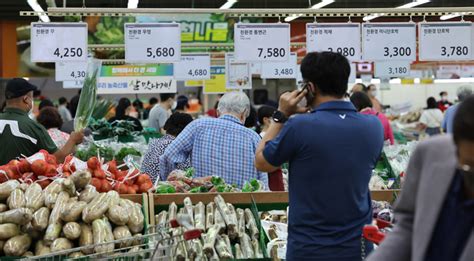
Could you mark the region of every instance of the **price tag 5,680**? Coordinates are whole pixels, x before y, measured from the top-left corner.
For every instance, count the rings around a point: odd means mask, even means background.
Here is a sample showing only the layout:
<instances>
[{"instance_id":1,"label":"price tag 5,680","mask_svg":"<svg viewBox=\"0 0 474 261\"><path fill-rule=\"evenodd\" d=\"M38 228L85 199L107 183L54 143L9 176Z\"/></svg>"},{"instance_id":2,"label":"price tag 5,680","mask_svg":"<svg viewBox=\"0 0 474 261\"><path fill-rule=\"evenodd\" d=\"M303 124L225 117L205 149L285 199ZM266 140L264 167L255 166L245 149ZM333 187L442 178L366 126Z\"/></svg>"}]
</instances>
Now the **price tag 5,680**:
<instances>
[{"instance_id":1,"label":"price tag 5,680","mask_svg":"<svg viewBox=\"0 0 474 261\"><path fill-rule=\"evenodd\" d=\"M128 23L124 25L125 35L125 58L126 62L140 62L161 63L176 62L180 60L181 54L181 33L180 24L176 23Z\"/></svg>"},{"instance_id":2,"label":"price tag 5,680","mask_svg":"<svg viewBox=\"0 0 474 261\"><path fill-rule=\"evenodd\" d=\"M452 60L472 60L472 22L441 22L439 23L419 23L419 36L420 56L420 60L427 61Z\"/></svg>"},{"instance_id":3,"label":"price tag 5,680","mask_svg":"<svg viewBox=\"0 0 474 261\"><path fill-rule=\"evenodd\" d=\"M31 23L31 58L32 62L48 62L71 61L87 61L87 23Z\"/></svg>"}]
</instances>

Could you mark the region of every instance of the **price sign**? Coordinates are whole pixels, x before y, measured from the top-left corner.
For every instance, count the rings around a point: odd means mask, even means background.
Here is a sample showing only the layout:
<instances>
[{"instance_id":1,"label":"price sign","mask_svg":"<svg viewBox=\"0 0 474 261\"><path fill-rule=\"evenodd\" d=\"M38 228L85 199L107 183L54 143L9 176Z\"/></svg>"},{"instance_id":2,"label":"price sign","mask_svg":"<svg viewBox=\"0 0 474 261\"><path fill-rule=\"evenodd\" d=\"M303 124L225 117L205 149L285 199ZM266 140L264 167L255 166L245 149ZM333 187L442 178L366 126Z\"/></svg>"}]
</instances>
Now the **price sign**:
<instances>
[{"instance_id":1,"label":"price sign","mask_svg":"<svg viewBox=\"0 0 474 261\"><path fill-rule=\"evenodd\" d=\"M360 48L361 50L360 41L356 40L360 38L360 25L357 23L327 23L323 24L319 23L308 23L306 26L306 36L307 52L316 52L327 51L340 53L347 57L351 61L360 61Z\"/></svg>"},{"instance_id":2,"label":"price sign","mask_svg":"<svg viewBox=\"0 0 474 261\"><path fill-rule=\"evenodd\" d=\"M375 63L375 77L383 78L390 77L405 77L410 75L410 62L408 61L381 61Z\"/></svg>"},{"instance_id":3,"label":"price sign","mask_svg":"<svg viewBox=\"0 0 474 261\"><path fill-rule=\"evenodd\" d=\"M211 60L209 54L189 54L181 56L181 61L174 63L174 78L177 80L197 80L210 79L210 74Z\"/></svg>"},{"instance_id":4,"label":"price sign","mask_svg":"<svg viewBox=\"0 0 474 261\"><path fill-rule=\"evenodd\" d=\"M264 23L251 24L241 23L236 23L234 26L234 42L235 56L236 60L241 61L288 61L290 54L290 25L286 23L278 23L274 24Z\"/></svg>"},{"instance_id":5,"label":"price sign","mask_svg":"<svg viewBox=\"0 0 474 261\"><path fill-rule=\"evenodd\" d=\"M403 60L414 61L416 58L416 23L365 23L363 26L363 59L369 61Z\"/></svg>"},{"instance_id":6,"label":"price sign","mask_svg":"<svg viewBox=\"0 0 474 261\"><path fill-rule=\"evenodd\" d=\"M296 53L291 53L288 62L270 62L262 63L262 67L261 78L264 79L297 79L297 57Z\"/></svg>"},{"instance_id":7,"label":"price sign","mask_svg":"<svg viewBox=\"0 0 474 261\"><path fill-rule=\"evenodd\" d=\"M447 23L419 23L419 39L420 55L419 59L423 61L455 60L472 60L472 22L449 22Z\"/></svg>"},{"instance_id":8,"label":"price sign","mask_svg":"<svg viewBox=\"0 0 474 261\"><path fill-rule=\"evenodd\" d=\"M56 62L55 65L55 77L56 81L80 81L84 80L86 76L87 66L87 62Z\"/></svg>"},{"instance_id":9,"label":"price sign","mask_svg":"<svg viewBox=\"0 0 474 261\"><path fill-rule=\"evenodd\" d=\"M129 63L163 63L176 62L180 61L181 53L181 31L180 24L176 23L127 23L124 25L125 29L125 61Z\"/></svg>"},{"instance_id":10,"label":"price sign","mask_svg":"<svg viewBox=\"0 0 474 261\"><path fill-rule=\"evenodd\" d=\"M31 62L47 62L70 61L87 61L87 23L35 23L37 22L31 24Z\"/></svg>"},{"instance_id":11,"label":"price sign","mask_svg":"<svg viewBox=\"0 0 474 261\"><path fill-rule=\"evenodd\" d=\"M66 89L79 89L83 87L84 83L84 81L63 81L63 88Z\"/></svg>"}]
</instances>

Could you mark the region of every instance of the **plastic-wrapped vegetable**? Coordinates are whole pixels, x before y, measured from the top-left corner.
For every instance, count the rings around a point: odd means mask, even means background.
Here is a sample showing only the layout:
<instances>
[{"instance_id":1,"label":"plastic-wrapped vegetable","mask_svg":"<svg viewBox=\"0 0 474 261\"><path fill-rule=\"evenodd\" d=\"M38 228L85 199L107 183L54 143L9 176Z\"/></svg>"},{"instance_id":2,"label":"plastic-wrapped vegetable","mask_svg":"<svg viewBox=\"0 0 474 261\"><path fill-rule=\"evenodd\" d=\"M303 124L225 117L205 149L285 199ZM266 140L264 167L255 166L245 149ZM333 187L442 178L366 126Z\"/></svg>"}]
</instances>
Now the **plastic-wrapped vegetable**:
<instances>
[{"instance_id":1,"label":"plastic-wrapped vegetable","mask_svg":"<svg viewBox=\"0 0 474 261\"><path fill-rule=\"evenodd\" d=\"M10 180L0 184L0 201L2 201L8 198L13 191L18 187L19 187L20 183L16 180Z\"/></svg>"},{"instance_id":2,"label":"plastic-wrapped vegetable","mask_svg":"<svg viewBox=\"0 0 474 261\"><path fill-rule=\"evenodd\" d=\"M92 229L89 225L85 224L81 224L81 234L79 240L79 246L81 246L81 247L94 244L94 239ZM94 250L93 248L86 248L81 250L83 254L92 254Z\"/></svg>"},{"instance_id":3,"label":"plastic-wrapped vegetable","mask_svg":"<svg viewBox=\"0 0 474 261\"><path fill-rule=\"evenodd\" d=\"M24 257L32 257L35 255L30 251L28 251L24 253L23 256Z\"/></svg>"},{"instance_id":4,"label":"plastic-wrapped vegetable","mask_svg":"<svg viewBox=\"0 0 474 261\"><path fill-rule=\"evenodd\" d=\"M114 241L114 235L112 230L112 226L109 221L105 216L103 219L105 225L106 237L106 242L110 242ZM115 247L116 246L112 243L107 245L111 252L112 251L113 251Z\"/></svg>"},{"instance_id":5,"label":"plastic-wrapped vegetable","mask_svg":"<svg viewBox=\"0 0 474 261\"><path fill-rule=\"evenodd\" d=\"M62 228L62 224L60 222L56 222L58 223L49 224L46 231L44 238L44 241L46 245L50 245L52 242L58 238L61 232Z\"/></svg>"},{"instance_id":6,"label":"plastic-wrapped vegetable","mask_svg":"<svg viewBox=\"0 0 474 261\"><path fill-rule=\"evenodd\" d=\"M214 222L214 203L212 202L208 204L207 203L206 210L206 225L205 227L206 231L211 227L213 226Z\"/></svg>"},{"instance_id":7,"label":"plastic-wrapped vegetable","mask_svg":"<svg viewBox=\"0 0 474 261\"><path fill-rule=\"evenodd\" d=\"M215 208L214 215L214 225L218 227L219 229L219 234L221 234L225 232L226 226L224 219L220 211L216 209Z\"/></svg>"},{"instance_id":8,"label":"plastic-wrapped vegetable","mask_svg":"<svg viewBox=\"0 0 474 261\"><path fill-rule=\"evenodd\" d=\"M92 228L93 234L94 244L102 244L107 242L107 230L106 225L103 219L97 219L92 222ZM106 244L108 245L103 245L97 246L94 248L96 253L106 253L114 250L108 247L110 245Z\"/></svg>"},{"instance_id":9,"label":"plastic-wrapped vegetable","mask_svg":"<svg viewBox=\"0 0 474 261\"><path fill-rule=\"evenodd\" d=\"M187 197L183 200L184 206L184 208L189 216L191 217L192 226L194 226L194 213L193 204L190 198L188 197Z\"/></svg>"},{"instance_id":10,"label":"plastic-wrapped vegetable","mask_svg":"<svg viewBox=\"0 0 474 261\"><path fill-rule=\"evenodd\" d=\"M203 247L201 242L199 239L195 239L189 242L189 247L187 251L188 253L188 258L191 260L203 260L202 254L203 252Z\"/></svg>"},{"instance_id":11,"label":"plastic-wrapped vegetable","mask_svg":"<svg viewBox=\"0 0 474 261\"><path fill-rule=\"evenodd\" d=\"M81 227L78 223L74 222L69 222L65 224L62 230L66 238L70 240L74 240L80 237L81 233Z\"/></svg>"},{"instance_id":12,"label":"plastic-wrapped vegetable","mask_svg":"<svg viewBox=\"0 0 474 261\"><path fill-rule=\"evenodd\" d=\"M0 224L11 223L22 225L28 224L32 219L33 214L31 210L27 208L19 208L0 213Z\"/></svg>"},{"instance_id":13,"label":"plastic-wrapped vegetable","mask_svg":"<svg viewBox=\"0 0 474 261\"><path fill-rule=\"evenodd\" d=\"M169 205L168 214L168 222L169 222L176 219L177 215L177 204L176 206L175 202L173 202Z\"/></svg>"},{"instance_id":14,"label":"plastic-wrapped vegetable","mask_svg":"<svg viewBox=\"0 0 474 261\"><path fill-rule=\"evenodd\" d=\"M72 242L66 238L56 238L58 239L54 240L50 247L52 253L57 252L67 250L72 248L73 246Z\"/></svg>"},{"instance_id":15,"label":"plastic-wrapped vegetable","mask_svg":"<svg viewBox=\"0 0 474 261\"><path fill-rule=\"evenodd\" d=\"M236 213L235 209L233 205L229 203L227 203L227 206L229 211L230 219L234 221L232 222L235 222L235 225L230 227L228 225L228 234L230 238L231 239L233 240L237 238L239 235L237 226L238 222Z\"/></svg>"},{"instance_id":16,"label":"plastic-wrapped vegetable","mask_svg":"<svg viewBox=\"0 0 474 261\"><path fill-rule=\"evenodd\" d=\"M203 203L201 201L194 206L194 222L195 228L202 230L200 231L205 231L205 224L206 220L205 211L205 207Z\"/></svg>"},{"instance_id":17,"label":"plastic-wrapped vegetable","mask_svg":"<svg viewBox=\"0 0 474 261\"><path fill-rule=\"evenodd\" d=\"M9 198L8 196L7 202L9 209L16 209L25 207L26 203L24 192L19 188L18 188L14 190L13 190Z\"/></svg>"},{"instance_id":18,"label":"plastic-wrapped vegetable","mask_svg":"<svg viewBox=\"0 0 474 261\"><path fill-rule=\"evenodd\" d=\"M84 254L81 252L76 252L72 253L68 256L71 258L77 258L84 257Z\"/></svg>"},{"instance_id":19,"label":"plastic-wrapped vegetable","mask_svg":"<svg viewBox=\"0 0 474 261\"><path fill-rule=\"evenodd\" d=\"M171 185L166 183L161 182L157 185L156 189L156 193L159 194L165 194L176 193L176 191L175 187Z\"/></svg>"},{"instance_id":20,"label":"plastic-wrapped vegetable","mask_svg":"<svg viewBox=\"0 0 474 261\"><path fill-rule=\"evenodd\" d=\"M181 261L185 261L188 255L186 249L185 242L178 242L178 245L176 253L176 260Z\"/></svg>"},{"instance_id":21,"label":"plastic-wrapped vegetable","mask_svg":"<svg viewBox=\"0 0 474 261\"><path fill-rule=\"evenodd\" d=\"M242 235L240 235L240 241L242 252L244 256L244 258L254 258L254 252L252 243L250 237L245 233Z\"/></svg>"},{"instance_id":22,"label":"plastic-wrapped vegetable","mask_svg":"<svg viewBox=\"0 0 474 261\"><path fill-rule=\"evenodd\" d=\"M109 205L109 209L111 206L118 205L119 205L120 201L120 196L118 192L116 191L111 191L107 192L107 193Z\"/></svg>"},{"instance_id":23,"label":"plastic-wrapped vegetable","mask_svg":"<svg viewBox=\"0 0 474 261\"><path fill-rule=\"evenodd\" d=\"M33 183L28 186L28 187L25 192L26 207L32 209L34 212L44 206L44 195L41 186L37 183Z\"/></svg>"},{"instance_id":24,"label":"plastic-wrapped vegetable","mask_svg":"<svg viewBox=\"0 0 474 261\"><path fill-rule=\"evenodd\" d=\"M243 209L238 208L236 211L237 219L238 220L237 229L238 234L240 235L244 233L245 233L245 214Z\"/></svg>"},{"instance_id":25,"label":"plastic-wrapped vegetable","mask_svg":"<svg viewBox=\"0 0 474 261\"><path fill-rule=\"evenodd\" d=\"M51 248L45 245L43 240L40 240L36 242L35 249L35 255L37 256L46 255L51 253Z\"/></svg>"},{"instance_id":26,"label":"plastic-wrapped vegetable","mask_svg":"<svg viewBox=\"0 0 474 261\"><path fill-rule=\"evenodd\" d=\"M129 217L129 220L127 224L130 229L131 233L139 233L143 231L144 225L144 216L142 211L142 207L141 205L137 203L133 203Z\"/></svg>"},{"instance_id":27,"label":"plastic-wrapped vegetable","mask_svg":"<svg viewBox=\"0 0 474 261\"><path fill-rule=\"evenodd\" d=\"M90 185L86 185L83 191L80 193L79 200L84 202L89 203L95 198L98 196L99 196L99 194L94 186Z\"/></svg>"},{"instance_id":28,"label":"plastic-wrapped vegetable","mask_svg":"<svg viewBox=\"0 0 474 261\"><path fill-rule=\"evenodd\" d=\"M6 224L0 224L0 241L3 241L18 235L20 234L20 230L18 224L8 223Z\"/></svg>"},{"instance_id":29,"label":"plastic-wrapped vegetable","mask_svg":"<svg viewBox=\"0 0 474 261\"><path fill-rule=\"evenodd\" d=\"M251 192L264 191L265 187L263 183L260 181L254 178L247 182L246 182L242 188L242 192Z\"/></svg>"},{"instance_id":30,"label":"plastic-wrapped vegetable","mask_svg":"<svg viewBox=\"0 0 474 261\"><path fill-rule=\"evenodd\" d=\"M107 211L109 206L108 201L109 203L108 196L106 193L102 193L97 197L92 200L84 209L82 213L82 218L84 222L89 223L90 223L95 220L102 217Z\"/></svg>"},{"instance_id":31,"label":"plastic-wrapped vegetable","mask_svg":"<svg viewBox=\"0 0 474 261\"><path fill-rule=\"evenodd\" d=\"M92 115L96 102L97 82L101 65L100 61L93 59L88 59L87 73L82 90L80 97L76 114L74 120L74 131L80 131L85 128L88 124Z\"/></svg>"},{"instance_id":32,"label":"plastic-wrapped vegetable","mask_svg":"<svg viewBox=\"0 0 474 261\"><path fill-rule=\"evenodd\" d=\"M155 216L155 221L156 225L161 227L166 226L168 219L167 220L168 212L164 210L159 213L159 214Z\"/></svg>"},{"instance_id":33,"label":"plastic-wrapped vegetable","mask_svg":"<svg viewBox=\"0 0 474 261\"><path fill-rule=\"evenodd\" d=\"M237 243L234 247L235 247L235 255L236 259L243 259L245 258L242 252L242 250L240 246L241 245Z\"/></svg>"},{"instance_id":34,"label":"plastic-wrapped vegetable","mask_svg":"<svg viewBox=\"0 0 474 261\"><path fill-rule=\"evenodd\" d=\"M59 194L62 190L62 183L63 179L55 179L52 183L48 185L44 191L45 203L46 206L51 209L53 208L55 204Z\"/></svg>"},{"instance_id":35,"label":"plastic-wrapped vegetable","mask_svg":"<svg viewBox=\"0 0 474 261\"><path fill-rule=\"evenodd\" d=\"M69 178L67 178L63 180L62 187L63 191L64 191L68 193L70 197L75 197L76 195L76 190L74 182Z\"/></svg>"},{"instance_id":36,"label":"plastic-wrapped vegetable","mask_svg":"<svg viewBox=\"0 0 474 261\"><path fill-rule=\"evenodd\" d=\"M0 213L4 212L8 210L8 206L6 204L0 203Z\"/></svg>"},{"instance_id":37,"label":"plastic-wrapped vegetable","mask_svg":"<svg viewBox=\"0 0 474 261\"><path fill-rule=\"evenodd\" d=\"M232 212L232 211L225 202L221 195L217 195L214 199L217 208L222 215L222 217L223 217L228 230L231 237L232 239L237 234L236 231L237 222L235 212L236 211Z\"/></svg>"},{"instance_id":38,"label":"plastic-wrapped vegetable","mask_svg":"<svg viewBox=\"0 0 474 261\"><path fill-rule=\"evenodd\" d=\"M127 239L132 237L132 235L128 227L126 226L117 226L113 231L114 239L117 240ZM128 240L117 243L117 248L122 248L131 246L132 242L133 244L132 240Z\"/></svg>"},{"instance_id":39,"label":"plastic-wrapped vegetable","mask_svg":"<svg viewBox=\"0 0 474 261\"><path fill-rule=\"evenodd\" d=\"M233 258L232 251L231 249L227 247L227 243L226 242L222 237L218 235L216 239L216 241L215 248L218 254L221 259L229 259Z\"/></svg>"},{"instance_id":40,"label":"plastic-wrapped vegetable","mask_svg":"<svg viewBox=\"0 0 474 261\"><path fill-rule=\"evenodd\" d=\"M51 214L49 220L49 224L51 224L56 223L60 221L61 214L63 211L70 197L68 193L63 191L59 193L58 197L53 209L52 208Z\"/></svg>"},{"instance_id":41,"label":"plastic-wrapped vegetable","mask_svg":"<svg viewBox=\"0 0 474 261\"><path fill-rule=\"evenodd\" d=\"M23 234L25 235L20 235L13 237L6 241L3 249L6 256L22 256L29 248L31 244L32 239L28 236L30 235Z\"/></svg>"},{"instance_id":42,"label":"plastic-wrapped vegetable","mask_svg":"<svg viewBox=\"0 0 474 261\"><path fill-rule=\"evenodd\" d=\"M72 179L77 190L78 189L79 190L84 188L90 183L91 179L91 173L87 170L80 170L73 173L70 178Z\"/></svg>"},{"instance_id":43,"label":"plastic-wrapped vegetable","mask_svg":"<svg viewBox=\"0 0 474 261\"><path fill-rule=\"evenodd\" d=\"M204 243L203 251L205 255L209 258L213 256L215 251L214 248L215 243L218 235L219 233L220 227L217 225L215 225L208 229Z\"/></svg>"},{"instance_id":44,"label":"plastic-wrapped vegetable","mask_svg":"<svg viewBox=\"0 0 474 261\"><path fill-rule=\"evenodd\" d=\"M61 213L61 219L66 222L70 222L79 221L81 217L81 215L84 209L87 205L87 203L82 201L76 201L78 202L73 202L67 203L62 212Z\"/></svg>"},{"instance_id":45,"label":"plastic-wrapped vegetable","mask_svg":"<svg viewBox=\"0 0 474 261\"><path fill-rule=\"evenodd\" d=\"M259 241L254 239L253 241L252 239L252 244L254 252L254 257L257 258L263 258L263 255L262 250L261 250Z\"/></svg>"},{"instance_id":46,"label":"plastic-wrapped vegetable","mask_svg":"<svg viewBox=\"0 0 474 261\"><path fill-rule=\"evenodd\" d=\"M107 217L109 218L111 222L115 224L115 225L122 226L128 223L129 219L129 213L126 209L118 204L110 207L109 208L107 213Z\"/></svg>"},{"instance_id":47,"label":"plastic-wrapped vegetable","mask_svg":"<svg viewBox=\"0 0 474 261\"><path fill-rule=\"evenodd\" d=\"M259 231L257 227L255 219L251 210L247 208L244 212L245 214L245 218L247 226L247 228L250 232L251 238L254 239L258 239L259 237Z\"/></svg>"},{"instance_id":48,"label":"plastic-wrapped vegetable","mask_svg":"<svg viewBox=\"0 0 474 261\"><path fill-rule=\"evenodd\" d=\"M33 214L33 218L31 222L32 225L35 230L41 231L45 230L48 226L48 221L50 214L50 212L48 208L47 207L43 207L39 209Z\"/></svg>"}]
</instances>

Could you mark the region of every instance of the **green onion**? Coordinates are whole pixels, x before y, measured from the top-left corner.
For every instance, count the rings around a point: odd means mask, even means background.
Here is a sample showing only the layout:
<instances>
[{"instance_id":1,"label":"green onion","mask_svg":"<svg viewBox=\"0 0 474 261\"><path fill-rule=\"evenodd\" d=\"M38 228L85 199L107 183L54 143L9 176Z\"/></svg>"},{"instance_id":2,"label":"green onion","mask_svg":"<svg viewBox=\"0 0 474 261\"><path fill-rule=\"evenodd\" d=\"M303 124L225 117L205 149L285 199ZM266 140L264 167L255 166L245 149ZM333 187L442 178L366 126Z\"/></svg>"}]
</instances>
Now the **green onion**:
<instances>
[{"instance_id":1,"label":"green onion","mask_svg":"<svg viewBox=\"0 0 474 261\"><path fill-rule=\"evenodd\" d=\"M101 61L93 59L89 59L88 64L87 73L81 93L77 110L74 121L74 131L80 131L85 128L86 128L93 113L96 101L97 85L97 80L101 66Z\"/></svg>"}]
</instances>

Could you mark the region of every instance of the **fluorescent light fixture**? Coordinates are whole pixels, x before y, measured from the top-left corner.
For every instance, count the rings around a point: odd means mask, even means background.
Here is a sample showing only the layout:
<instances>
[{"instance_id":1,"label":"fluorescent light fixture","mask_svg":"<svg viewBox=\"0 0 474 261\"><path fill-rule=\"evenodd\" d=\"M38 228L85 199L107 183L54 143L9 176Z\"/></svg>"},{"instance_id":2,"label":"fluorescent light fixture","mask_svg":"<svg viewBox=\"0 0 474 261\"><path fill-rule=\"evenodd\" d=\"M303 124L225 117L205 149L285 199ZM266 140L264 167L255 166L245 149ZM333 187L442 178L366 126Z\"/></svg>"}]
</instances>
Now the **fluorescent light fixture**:
<instances>
[{"instance_id":1,"label":"fluorescent light fixture","mask_svg":"<svg viewBox=\"0 0 474 261\"><path fill-rule=\"evenodd\" d=\"M44 12L43 8L38 4L37 0L27 0L27 2L32 9L36 12ZM42 22L50 22L50 20L48 16L44 14L38 16Z\"/></svg>"},{"instance_id":2,"label":"fluorescent light fixture","mask_svg":"<svg viewBox=\"0 0 474 261\"><path fill-rule=\"evenodd\" d=\"M449 19L455 18L461 16L461 14L457 13L454 13L450 14L444 15L440 17L440 20L451 20Z\"/></svg>"},{"instance_id":3,"label":"fluorescent light fixture","mask_svg":"<svg viewBox=\"0 0 474 261\"><path fill-rule=\"evenodd\" d=\"M225 4L220 7L220 9L228 9L232 7L236 2L237 4L237 0L228 0Z\"/></svg>"},{"instance_id":4,"label":"fluorescent light fixture","mask_svg":"<svg viewBox=\"0 0 474 261\"><path fill-rule=\"evenodd\" d=\"M139 0L128 0L127 8L131 9L135 9L139 7L138 6Z\"/></svg>"},{"instance_id":5,"label":"fluorescent light fixture","mask_svg":"<svg viewBox=\"0 0 474 261\"><path fill-rule=\"evenodd\" d=\"M415 1L396 7L397 8L410 8L418 6L424 4L428 3L432 0L415 0ZM369 21L374 19L386 15L383 13L379 14L374 14L367 16L366 15L363 19L363 21Z\"/></svg>"},{"instance_id":6,"label":"fluorescent light fixture","mask_svg":"<svg viewBox=\"0 0 474 261\"><path fill-rule=\"evenodd\" d=\"M319 9L324 7L335 2L335 0L324 0L310 7L310 9ZM284 19L285 22L289 22L294 20L304 15L302 14L299 14L295 15L289 16Z\"/></svg>"}]
</instances>

